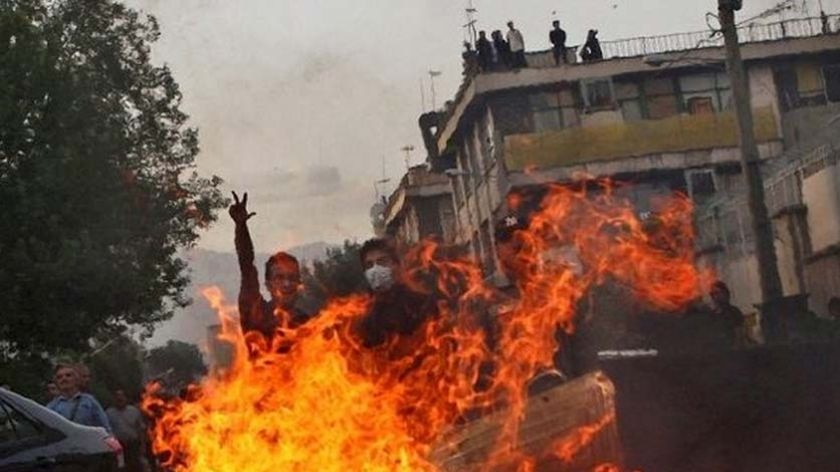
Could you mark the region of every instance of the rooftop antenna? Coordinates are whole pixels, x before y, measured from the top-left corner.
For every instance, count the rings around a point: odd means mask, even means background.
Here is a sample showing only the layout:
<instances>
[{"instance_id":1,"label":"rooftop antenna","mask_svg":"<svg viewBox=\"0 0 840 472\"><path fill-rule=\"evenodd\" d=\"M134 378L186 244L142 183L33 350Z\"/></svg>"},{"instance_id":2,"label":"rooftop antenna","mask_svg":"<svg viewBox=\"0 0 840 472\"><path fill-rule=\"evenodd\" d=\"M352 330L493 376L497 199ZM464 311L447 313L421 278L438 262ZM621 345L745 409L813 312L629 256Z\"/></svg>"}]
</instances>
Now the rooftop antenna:
<instances>
[{"instance_id":1,"label":"rooftop antenna","mask_svg":"<svg viewBox=\"0 0 840 472\"><path fill-rule=\"evenodd\" d=\"M406 145L401 148L402 151L405 152L405 162L407 171L410 170L410 166L411 152L415 149L413 145Z\"/></svg>"},{"instance_id":2,"label":"rooftop antenna","mask_svg":"<svg viewBox=\"0 0 840 472\"><path fill-rule=\"evenodd\" d=\"M386 177L386 165L385 156L383 155L381 156L382 164L382 178L378 180L374 181L374 187L376 195L375 200L377 203L384 202L386 198L385 192L384 188L385 184L389 183L391 179Z\"/></svg>"},{"instance_id":3,"label":"rooftop antenna","mask_svg":"<svg viewBox=\"0 0 840 472\"><path fill-rule=\"evenodd\" d=\"M466 31L468 40L471 44L475 44L477 37L477 33L475 25L477 22L475 15L478 11L473 4L473 0L468 0L467 8L466 6L465 10L466 24L463 25Z\"/></svg>"},{"instance_id":4,"label":"rooftop antenna","mask_svg":"<svg viewBox=\"0 0 840 472\"><path fill-rule=\"evenodd\" d=\"M419 80L420 88L421 106L423 114L424 113L426 113L426 101L425 96L424 85L422 75Z\"/></svg>"},{"instance_id":5,"label":"rooftop antenna","mask_svg":"<svg viewBox=\"0 0 840 472\"><path fill-rule=\"evenodd\" d=\"M436 98L435 83L434 78L439 76L443 73L441 71L433 70L429 70L428 73L430 77L430 81L432 111L437 111L436 102Z\"/></svg>"}]
</instances>

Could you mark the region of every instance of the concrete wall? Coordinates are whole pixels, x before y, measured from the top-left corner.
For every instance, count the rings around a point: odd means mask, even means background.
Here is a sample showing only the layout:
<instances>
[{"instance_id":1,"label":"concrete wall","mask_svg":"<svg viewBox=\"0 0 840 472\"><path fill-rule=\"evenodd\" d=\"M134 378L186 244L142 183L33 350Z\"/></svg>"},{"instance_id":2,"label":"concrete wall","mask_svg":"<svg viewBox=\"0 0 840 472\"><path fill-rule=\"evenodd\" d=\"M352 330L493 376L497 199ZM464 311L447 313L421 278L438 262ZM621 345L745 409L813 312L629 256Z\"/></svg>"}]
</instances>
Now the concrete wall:
<instances>
[{"instance_id":1,"label":"concrete wall","mask_svg":"<svg viewBox=\"0 0 840 472\"><path fill-rule=\"evenodd\" d=\"M831 126L830 121L840 115L840 103L830 103L822 106L814 106L798 108L782 114L781 121L783 135L787 148L806 151L818 145L824 144L827 138L836 138L830 133L836 133L837 125Z\"/></svg>"},{"instance_id":2,"label":"concrete wall","mask_svg":"<svg viewBox=\"0 0 840 472\"><path fill-rule=\"evenodd\" d=\"M775 218L773 223L776 236L775 244L779 273L783 287L783 295L788 296L802 293L804 288L800 282L800 272L804 257L802 243L798 238L797 233L798 229L797 214L789 213Z\"/></svg>"},{"instance_id":3,"label":"concrete wall","mask_svg":"<svg viewBox=\"0 0 840 472\"><path fill-rule=\"evenodd\" d=\"M812 249L816 253L822 251L829 247L840 243L840 166L832 165L803 180L803 203L808 207L808 219Z\"/></svg>"}]
</instances>

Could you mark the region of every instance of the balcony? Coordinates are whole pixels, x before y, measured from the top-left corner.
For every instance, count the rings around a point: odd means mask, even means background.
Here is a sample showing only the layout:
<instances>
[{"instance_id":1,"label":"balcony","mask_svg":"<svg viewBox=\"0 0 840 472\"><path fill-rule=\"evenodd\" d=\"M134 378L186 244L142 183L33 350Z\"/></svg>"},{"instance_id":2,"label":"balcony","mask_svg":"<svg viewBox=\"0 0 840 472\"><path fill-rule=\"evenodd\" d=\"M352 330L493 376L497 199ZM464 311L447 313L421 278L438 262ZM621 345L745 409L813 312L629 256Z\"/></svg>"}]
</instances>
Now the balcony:
<instances>
[{"instance_id":1,"label":"balcony","mask_svg":"<svg viewBox=\"0 0 840 472\"><path fill-rule=\"evenodd\" d=\"M571 128L548 132L506 136L504 144L504 157L508 170L521 171L527 168L543 168L586 163L591 162L666 153L674 153L708 149L736 147L738 143L736 119L733 111L713 114L679 115L659 120L644 120L578 128ZM780 139L775 113L770 106L754 110L755 135L758 142L766 142Z\"/></svg>"}]
</instances>

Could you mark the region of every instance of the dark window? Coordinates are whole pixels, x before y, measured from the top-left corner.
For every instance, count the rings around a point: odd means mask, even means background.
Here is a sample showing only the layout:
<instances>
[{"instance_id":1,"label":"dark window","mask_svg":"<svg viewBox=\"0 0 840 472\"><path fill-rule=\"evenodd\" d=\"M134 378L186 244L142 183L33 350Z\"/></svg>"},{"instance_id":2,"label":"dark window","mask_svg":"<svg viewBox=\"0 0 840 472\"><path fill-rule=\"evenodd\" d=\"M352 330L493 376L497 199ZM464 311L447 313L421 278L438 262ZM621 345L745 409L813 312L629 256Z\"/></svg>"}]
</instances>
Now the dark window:
<instances>
[{"instance_id":1,"label":"dark window","mask_svg":"<svg viewBox=\"0 0 840 472\"><path fill-rule=\"evenodd\" d=\"M827 99L832 102L840 102L840 64L836 64L832 65L826 66L823 69L824 81L825 79L826 95Z\"/></svg>"},{"instance_id":2,"label":"dark window","mask_svg":"<svg viewBox=\"0 0 840 472\"><path fill-rule=\"evenodd\" d=\"M613 108L615 100L613 94L612 80L608 79L599 79L585 80L581 82L585 104L586 108L591 110L608 109Z\"/></svg>"},{"instance_id":3,"label":"dark window","mask_svg":"<svg viewBox=\"0 0 840 472\"><path fill-rule=\"evenodd\" d=\"M639 85L634 82L614 82L615 96L621 110L624 121L636 121L644 118L642 103Z\"/></svg>"},{"instance_id":4,"label":"dark window","mask_svg":"<svg viewBox=\"0 0 840 472\"><path fill-rule=\"evenodd\" d=\"M801 105L798 90L798 80L796 72L792 67L784 67L774 71L774 77L778 93L778 97L781 109L785 111L797 108Z\"/></svg>"},{"instance_id":5,"label":"dark window","mask_svg":"<svg viewBox=\"0 0 840 472\"><path fill-rule=\"evenodd\" d=\"M699 202L706 200L711 197L716 193L716 185L714 177L714 172L710 169L706 169L702 170L688 171L690 191L693 199Z\"/></svg>"},{"instance_id":6,"label":"dark window","mask_svg":"<svg viewBox=\"0 0 840 472\"><path fill-rule=\"evenodd\" d=\"M562 111L560 104L560 97L558 93L552 92L542 92L529 94L529 103L533 118L535 132L549 131L563 128Z\"/></svg>"}]
</instances>

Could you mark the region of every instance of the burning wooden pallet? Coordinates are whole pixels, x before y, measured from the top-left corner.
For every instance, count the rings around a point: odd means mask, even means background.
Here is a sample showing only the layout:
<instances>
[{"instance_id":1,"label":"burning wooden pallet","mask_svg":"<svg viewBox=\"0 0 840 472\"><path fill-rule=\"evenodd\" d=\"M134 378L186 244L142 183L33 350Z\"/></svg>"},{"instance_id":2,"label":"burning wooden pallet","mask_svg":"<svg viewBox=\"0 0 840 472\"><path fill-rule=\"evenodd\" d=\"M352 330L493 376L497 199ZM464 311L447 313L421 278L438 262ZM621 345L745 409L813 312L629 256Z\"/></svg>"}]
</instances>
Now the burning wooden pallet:
<instances>
[{"instance_id":1,"label":"burning wooden pallet","mask_svg":"<svg viewBox=\"0 0 840 472\"><path fill-rule=\"evenodd\" d=\"M531 456L538 458L537 471L591 471L604 464L622 465L622 455L616 422L614 401L615 391L613 384L602 372L595 372L530 397L519 433L519 449ZM456 429L448 434L442 444L433 451L431 459L445 471L472 471L483 470L500 434L504 412L497 412Z\"/></svg>"}]
</instances>

